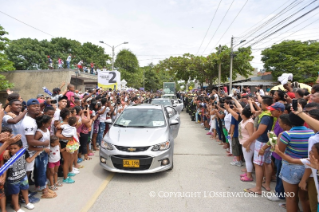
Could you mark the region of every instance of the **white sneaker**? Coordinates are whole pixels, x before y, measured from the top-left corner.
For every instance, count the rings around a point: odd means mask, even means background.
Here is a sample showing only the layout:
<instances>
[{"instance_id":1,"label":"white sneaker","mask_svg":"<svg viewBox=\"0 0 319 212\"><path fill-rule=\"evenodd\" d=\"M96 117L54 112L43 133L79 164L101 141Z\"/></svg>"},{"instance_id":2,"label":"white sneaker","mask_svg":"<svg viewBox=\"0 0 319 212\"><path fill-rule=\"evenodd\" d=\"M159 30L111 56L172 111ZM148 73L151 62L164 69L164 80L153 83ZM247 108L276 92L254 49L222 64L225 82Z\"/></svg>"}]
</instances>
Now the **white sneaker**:
<instances>
[{"instance_id":1,"label":"white sneaker","mask_svg":"<svg viewBox=\"0 0 319 212\"><path fill-rule=\"evenodd\" d=\"M73 167L73 170L79 171L79 169L75 167Z\"/></svg>"},{"instance_id":2,"label":"white sneaker","mask_svg":"<svg viewBox=\"0 0 319 212\"><path fill-rule=\"evenodd\" d=\"M81 173L80 172L73 169L70 173L77 174Z\"/></svg>"},{"instance_id":3,"label":"white sneaker","mask_svg":"<svg viewBox=\"0 0 319 212\"><path fill-rule=\"evenodd\" d=\"M15 212L26 212L20 208L18 211Z\"/></svg>"},{"instance_id":4,"label":"white sneaker","mask_svg":"<svg viewBox=\"0 0 319 212\"><path fill-rule=\"evenodd\" d=\"M234 161L230 163L231 165L241 167L242 165L243 164L239 161Z\"/></svg>"},{"instance_id":5,"label":"white sneaker","mask_svg":"<svg viewBox=\"0 0 319 212\"><path fill-rule=\"evenodd\" d=\"M280 199L279 196L278 198L274 192L271 196L267 195L267 199L271 201L284 201L284 199Z\"/></svg>"},{"instance_id":6,"label":"white sneaker","mask_svg":"<svg viewBox=\"0 0 319 212\"><path fill-rule=\"evenodd\" d=\"M24 204L24 207L28 209L29 210L30 210L34 209L34 205L31 203L27 203L29 204Z\"/></svg>"}]
</instances>

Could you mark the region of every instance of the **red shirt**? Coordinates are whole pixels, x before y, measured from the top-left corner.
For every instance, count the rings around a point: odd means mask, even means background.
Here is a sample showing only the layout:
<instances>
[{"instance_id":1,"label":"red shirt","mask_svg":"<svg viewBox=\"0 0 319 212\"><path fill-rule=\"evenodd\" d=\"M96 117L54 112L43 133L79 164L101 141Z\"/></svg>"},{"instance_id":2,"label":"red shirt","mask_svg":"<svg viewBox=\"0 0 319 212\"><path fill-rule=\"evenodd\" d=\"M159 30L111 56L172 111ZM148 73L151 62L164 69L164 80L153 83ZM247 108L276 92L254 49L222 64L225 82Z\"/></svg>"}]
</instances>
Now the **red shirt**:
<instances>
[{"instance_id":1,"label":"red shirt","mask_svg":"<svg viewBox=\"0 0 319 212\"><path fill-rule=\"evenodd\" d=\"M94 63L90 63L91 68L93 68L94 67Z\"/></svg>"},{"instance_id":2,"label":"red shirt","mask_svg":"<svg viewBox=\"0 0 319 212\"><path fill-rule=\"evenodd\" d=\"M287 95L292 99L294 99L295 98L295 94L292 92L287 92Z\"/></svg>"}]
</instances>

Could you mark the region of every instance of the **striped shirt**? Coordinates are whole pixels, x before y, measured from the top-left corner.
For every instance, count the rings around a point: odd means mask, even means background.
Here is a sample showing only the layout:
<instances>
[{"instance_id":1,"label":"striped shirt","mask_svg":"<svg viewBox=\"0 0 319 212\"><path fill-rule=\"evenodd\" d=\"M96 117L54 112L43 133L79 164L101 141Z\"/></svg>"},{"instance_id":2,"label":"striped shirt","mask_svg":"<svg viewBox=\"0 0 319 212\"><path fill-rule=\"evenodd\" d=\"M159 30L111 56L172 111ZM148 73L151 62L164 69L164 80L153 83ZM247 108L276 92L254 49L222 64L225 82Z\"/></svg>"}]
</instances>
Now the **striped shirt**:
<instances>
[{"instance_id":1,"label":"striped shirt","mask_svg":"<svg viewBox=\"0 0 319 212\"><path fill-rule=\"evenodd\" d=\"M287 145L285 152L285 154L286 154L293 158L307 158L308 156L308 140L311 136L315 135L314 134L313 130L311 130L303 126L296 126L298 127L294 127L289 131L284 131L280 139L281 142Z\"/></svg>"}]
</instances>

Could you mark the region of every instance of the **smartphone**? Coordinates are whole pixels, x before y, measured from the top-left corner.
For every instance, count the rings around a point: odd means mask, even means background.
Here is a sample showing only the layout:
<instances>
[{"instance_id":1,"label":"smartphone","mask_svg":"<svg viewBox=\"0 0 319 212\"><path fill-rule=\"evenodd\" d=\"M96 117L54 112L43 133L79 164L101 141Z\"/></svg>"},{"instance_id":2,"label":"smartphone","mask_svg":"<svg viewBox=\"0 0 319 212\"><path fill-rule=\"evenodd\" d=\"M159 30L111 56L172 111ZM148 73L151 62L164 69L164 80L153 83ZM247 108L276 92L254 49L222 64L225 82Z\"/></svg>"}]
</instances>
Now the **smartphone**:
<instances>
[{"instance_id":1,"label":"smartphone","mask_svg":"<svg viewBox=\"0 0 319 212\"><path fill-rule=\"evenodd\" d=\"M297 111L298 110L297 106L298 104L298 100L297 99L293 99L292 102L292 106L294 111Z\"/></svg>"}]
</instances>

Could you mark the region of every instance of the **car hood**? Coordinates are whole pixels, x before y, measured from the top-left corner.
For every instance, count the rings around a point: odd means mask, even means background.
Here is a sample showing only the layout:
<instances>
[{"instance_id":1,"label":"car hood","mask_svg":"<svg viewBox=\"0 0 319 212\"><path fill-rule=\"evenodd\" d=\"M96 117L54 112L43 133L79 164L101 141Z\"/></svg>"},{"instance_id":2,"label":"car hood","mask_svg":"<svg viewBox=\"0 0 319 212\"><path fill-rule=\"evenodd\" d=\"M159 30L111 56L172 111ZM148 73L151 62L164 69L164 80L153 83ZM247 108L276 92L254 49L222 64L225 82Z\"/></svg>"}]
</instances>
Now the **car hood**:
<instances>
[{"instance_id":1,"label":"car hood","mask_svg":"<svg viewBox=\"0 0 319 212\"><path fill-rule=\"evenodd\" d=\"M154 128L127 128L112 126L109 132L105 135L104 140L115 145L126 146L148 146L156 144L167 141L169 138L169 131L168 127Z\"/></svg>"}]
</instances>

